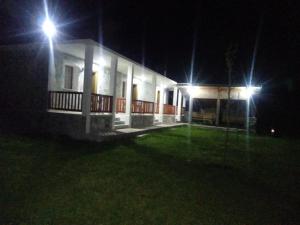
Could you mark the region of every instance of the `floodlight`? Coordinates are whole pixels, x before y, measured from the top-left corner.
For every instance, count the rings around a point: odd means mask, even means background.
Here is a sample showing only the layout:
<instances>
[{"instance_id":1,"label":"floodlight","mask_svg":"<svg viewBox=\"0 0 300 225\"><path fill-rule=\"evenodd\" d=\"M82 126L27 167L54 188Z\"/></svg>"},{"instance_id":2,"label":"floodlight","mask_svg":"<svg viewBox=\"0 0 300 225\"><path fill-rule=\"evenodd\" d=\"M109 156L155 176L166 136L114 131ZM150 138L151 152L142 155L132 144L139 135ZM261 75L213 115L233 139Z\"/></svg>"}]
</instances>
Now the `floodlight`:
<instances>
[{"instance_id":1,"label":"floodlight","mask_svg":"<svg viewBox=\"0 0 300 225\"><path fill-rule=\"evenodd\" d=\"M56 28L54 23L48 18L44 21L44 22L42 26L43 31L46 35L47 37L51 39L52 38L56 35Z\"/></svg>"}]
</instances>

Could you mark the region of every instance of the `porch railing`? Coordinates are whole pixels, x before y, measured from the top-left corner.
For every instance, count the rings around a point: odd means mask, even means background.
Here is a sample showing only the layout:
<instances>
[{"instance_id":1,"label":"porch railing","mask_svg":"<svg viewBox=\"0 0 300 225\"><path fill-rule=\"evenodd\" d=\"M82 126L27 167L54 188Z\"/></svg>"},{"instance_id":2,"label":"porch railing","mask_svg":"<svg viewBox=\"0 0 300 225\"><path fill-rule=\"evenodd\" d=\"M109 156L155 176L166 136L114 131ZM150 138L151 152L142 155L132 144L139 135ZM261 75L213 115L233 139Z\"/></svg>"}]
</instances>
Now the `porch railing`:
<instances>
[{"instance_id":1,"label":"porch railing","mask_svg":"<svg viewBox=\"0 0 300 225\"><path fill-rule=\"evenodd\" d=\"M69 111L82 111L82 92L73 92L55 91L49 91L48 94L48 108L51 109Z\"/></svg>"},{"instance_id":2,"label":"porch railing","mask_svg":"<svg viewBox=\"0 0 300 225\"><path fill-rule=\"evenodd\" d=\"M175 114L176 108L176 106L164 104L164 106L163 110L164 108L163 113L166 114Z\"/></svg>"},{"instance_id":3,"label":"porch railing","mask_svg":"<svg viewBox=\"0 0 300 225\"><path fill-rule=\"evenodd\" d=\"M154 113L154 103L152 102L143 101L139 100L133 100L132 103L132 113Z\"/></svg>"},{"instance_id":4,"label":"porch railing","mask_svg":"<svg viewBox=\"0 0 300 225\"><path fill-rule=\"evenodd\" d=\"M112 111L113 98L112 96L96 94L92 93L91 96L91 112L106 112L111 113Z\"/></svg>"},{"instance_id":5,"label":"porch railing","mask_svg":"<svg viewBox=\"0 0 300 225\"><path fill-rule=\"evenodd\" d=\"M126 98L117 98L116 108L116 112L119 113L125 113L126 107Z\"/></svg>"}]
</instances>

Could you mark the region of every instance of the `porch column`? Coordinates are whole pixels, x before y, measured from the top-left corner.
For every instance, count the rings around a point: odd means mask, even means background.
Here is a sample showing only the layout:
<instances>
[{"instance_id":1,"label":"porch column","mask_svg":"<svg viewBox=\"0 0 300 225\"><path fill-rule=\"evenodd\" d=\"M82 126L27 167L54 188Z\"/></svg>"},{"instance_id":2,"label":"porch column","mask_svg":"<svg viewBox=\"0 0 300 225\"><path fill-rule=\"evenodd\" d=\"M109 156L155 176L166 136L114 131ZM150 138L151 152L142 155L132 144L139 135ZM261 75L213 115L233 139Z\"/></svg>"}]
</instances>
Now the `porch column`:
<instances>
[{"instance_id":1,"label":"porch column","mask_svg":"<svg viewBox=\"0 0 300 225\"><path fill-rule=\"evenodd\" d=\"M218 95L216 105L216 124L214 125L219 126L220 116L220 92L218 88Z\"/></svg>"},{"instance_id":2,"label":"porch column","mask_svg":"<svg viewBox=\"0 0 300 225\"><path fill-rule=\"evenodd\" d=\"M173 89L173 106L175 106L175 113L174 111L175 120L176 122L176 115L177 103L177 99L178 89L179 88L175 87Z\"/></svg>"},{"instance_id":3,"label":"porch column","mask_svg":"<svg viewBox=\"0 0 300 225\"><path fill-rule=\"evenodd\" d=\"M181 121L181 115L182 111L181 113L182 107L182 95L180 90L178 90L178 105L177 116L177 120L180 121Z\"/></svg>"},{"instance_id":4,"label":"porch column","mask_svg":"<svg viewBox=\"0 0 300 225\"><path fill-rule=\"evenodd\" d=\"M117 88L116 87L117 71L117 67L118 61L117 56L112 56L111 61L111 65L110 82L110 87L112 91L113 100L112 105L112 115L111 128L114 129L114 125L116 113L116 106L117 102L116 93Z\"/></svg>"},{"instance_id":5,"label":"porch column","mask_svg":"<svg viewBox=\"0 0 300 225\"><path fill-rule=\"evenodd\" d=\"M153 91L154 94L153 97L154 95L153 100L153 108L154 106L153 111L153 116L155 116L156 102L156 93L157 95L156 86L156 75L153 75L152 79ZM153 119L153 124L154 122L154 117Z\"/></svg>"},{"instance_id":6,"label":"porch column","mask_svg":"<svg viewBox=\"0 0 300 225\"><path fill-rule=\"evenodd\" d=\"M161 85L160 89L160 93L159 108L159 112L160 122L163 122L163 112L164 100L165 90Z\"/></svg>"},{"instance_id":7,"label":"porch column","mask_svg":"<svg viewBox=\"0 0 300 225\"><path fill-rule=\"evenodd\" d=\"M192 121L192 117L193 103L193 99L191 95L189 97L189 107L188 122L191 123Z\"/></svg>"},{"instance_id":8,"label":"porch column","mask_svg":"<svg viewBox=\"0 0 300 225\"><path fill-rule=\"evenodd\" d=\"M92 75L93 69L92 71L93 63L93 57L94 47L91 45L86 45L85 48L84 70L83 92L82 99L82 115L85 117L86 121L86 125L85 130L86 134L90 133L90 121L91 101L91 97L92 79Z\"/></svg>"},{"instance_id":9,"label":"porch column","mask_svg":"<svg viewBox=\"0 0 300 225\"><path fill-rule=\"evenodd\" d=\"M131 127L131 121L132 103L132 92L133 80L134 68L133 64L132 64L128 66L127 74L126 91L126 111L127 121L126 121L129 127Z\"/></svg>"},{"instance_id":10,"label":"porch column","mask_svg":"<svg viewBox=\"0 0 300 225\"><path fill-rule=\"evenodd\" d=\"M220 116L220 100L218 97L216 104L216 126L219 126Z\"/></svg>"},{"instance_id":11,"label":"porch column","mask_svg":"<svg viewBox=\"0 0 300 225\"><path fill-rule=\"evenodd\" d=\"M246 102L246 107L245 111L246 109L245 118L245 126L244 124L247 134L249 131L249 125L250 119L249 121L250 111L250 98L248 98L244 101Z\"/></svg>"}]
</instances>

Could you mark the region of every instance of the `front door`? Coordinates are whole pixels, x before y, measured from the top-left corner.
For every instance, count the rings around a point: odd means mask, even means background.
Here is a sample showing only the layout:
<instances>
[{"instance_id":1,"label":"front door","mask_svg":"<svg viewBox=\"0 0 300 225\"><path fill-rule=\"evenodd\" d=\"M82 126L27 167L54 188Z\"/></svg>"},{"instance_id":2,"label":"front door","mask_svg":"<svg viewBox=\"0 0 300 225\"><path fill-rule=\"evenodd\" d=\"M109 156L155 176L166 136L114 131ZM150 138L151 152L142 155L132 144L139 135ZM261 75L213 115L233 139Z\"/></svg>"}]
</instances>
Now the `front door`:
<instances>
[{"instance_id":1,"label":"front door","mask_svg":"<svg viewBox=\"0 0 300 225\"><path fill-rule=\"evenodd\" d=\"M137 94L138 96L137 89L137 85L135 84L133 84L132 96L132 100L137 100Z\"/></svg>"},{"instance_id":2,"label":"front door","mask_svg":"<svg viewBox=\"0 0 300 225\"><path fill-rule=\"evenodd\" d=\"M98 77L98 73L97 72L93 72L92 77L92 90L91 88L92 93L95 93L96 95L97 91Z\"/></svg>"}]
</instances>

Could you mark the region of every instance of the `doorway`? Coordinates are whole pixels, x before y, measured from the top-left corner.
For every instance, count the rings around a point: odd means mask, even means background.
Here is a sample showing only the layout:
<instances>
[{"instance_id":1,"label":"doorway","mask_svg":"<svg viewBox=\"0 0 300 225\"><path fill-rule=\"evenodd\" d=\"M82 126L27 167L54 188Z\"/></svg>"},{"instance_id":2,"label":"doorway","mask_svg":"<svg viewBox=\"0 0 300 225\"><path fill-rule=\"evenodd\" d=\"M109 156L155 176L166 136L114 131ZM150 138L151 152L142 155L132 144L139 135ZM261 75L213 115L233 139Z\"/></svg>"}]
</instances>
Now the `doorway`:
<instances>
[{"instance_id":1,"label":"doorway","mask_svg":"<svg viewBox=\"0 0 300 225\"><path fill-rule=\"evenodd\" d=\"M132 96L132 100L137 100L138 93L137 92L137 85L135 84L133 84Z\"/></svg>"},{"instance_id":2,"label":"doorway","mask_svg":"<svg viewBox=\"0 0 300 225\"><path fill-rule=\"evenodd\" d=\"M98 79L98 73L97 72L93 72L92 75L92 85L91 92L97 94Z\"/></svg>"}]
</instances>

